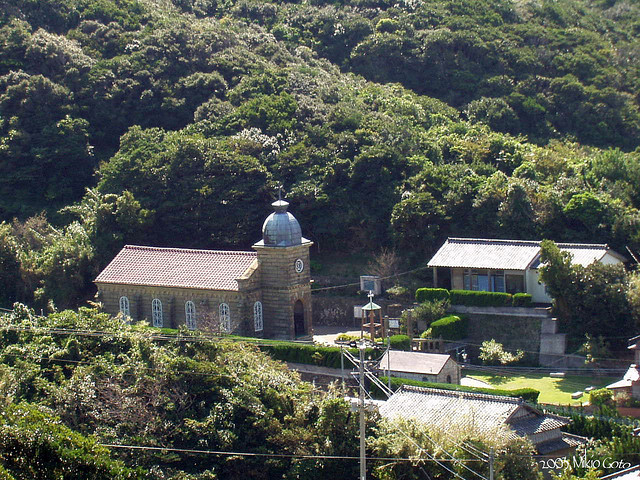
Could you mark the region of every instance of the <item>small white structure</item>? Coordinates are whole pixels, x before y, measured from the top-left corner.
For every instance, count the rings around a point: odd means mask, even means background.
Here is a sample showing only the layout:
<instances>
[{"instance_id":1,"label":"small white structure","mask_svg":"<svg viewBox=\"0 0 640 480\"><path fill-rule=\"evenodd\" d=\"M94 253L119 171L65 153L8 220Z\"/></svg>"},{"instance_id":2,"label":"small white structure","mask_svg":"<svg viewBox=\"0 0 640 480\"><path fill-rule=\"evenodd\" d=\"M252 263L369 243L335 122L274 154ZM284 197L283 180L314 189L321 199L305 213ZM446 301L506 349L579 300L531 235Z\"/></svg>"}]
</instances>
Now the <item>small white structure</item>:
<instances>
[{"instance_id":1,"label":"small white structure","mask_svg":"<svg viewBox=\"0 0 640 480\"><path fill-rule=\"evenodd\" d=\"M388 368L392 377L406 378L420 381L455 384L460 384L461 375L461 371L460 367L457 363L450 355L419 352L412 352L389 350L383 357L380 362L379 368L386 373Z\"/></svg>"},{"instance_id":2,"label":"small white structure","mask_svg":"<svg viewBox=\"0 0 640 480\"><path fill-rule=\"evenodd\" d=\"M441 286L438 281L438 269L449 269L451 284L444 286L451 289L517 293L521 292L531 294L533 303L551 303L551 297L546 293L545 286L539 281L540 251L540 241L506 240L462 238L448 238L428 263L434 272L434 286ZM606 264L616 264L626 261L625 257L614 251L604 244L556 243L560 249L571 254L573 263L586 266L596 261Z\"/></svg>"},{"instance_id":3,"label":"small white structure","mask_svg":"<svg viewBox=\"0 0 640 480\"><path fill-rule=\"evenodd\" d=\"M637 336L630 339L628 349L634 351L634 362L636 363L631 364L622 379L607 386L606 388L613 390L614 397L622 397L626 396L628 398L640 399L640 336Z\"/></svg>"}]
</instances>

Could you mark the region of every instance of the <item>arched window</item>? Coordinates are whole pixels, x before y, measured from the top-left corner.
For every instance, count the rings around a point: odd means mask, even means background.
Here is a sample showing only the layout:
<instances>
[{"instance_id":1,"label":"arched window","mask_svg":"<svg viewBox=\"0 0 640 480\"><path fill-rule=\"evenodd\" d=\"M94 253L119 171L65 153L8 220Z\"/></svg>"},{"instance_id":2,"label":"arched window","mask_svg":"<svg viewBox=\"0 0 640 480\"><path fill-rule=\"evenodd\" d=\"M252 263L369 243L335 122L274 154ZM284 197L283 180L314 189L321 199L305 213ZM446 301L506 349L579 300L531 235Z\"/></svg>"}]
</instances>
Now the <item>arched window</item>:
<instances>
[{"instance_id":1,"label":"arched window","mask_svg":"<svg viewBox=\"0 0 640 480\"><path fill-rule=\"evenodd\" d=\"M121 296L119 300L119 310L122 315L128 317L130 317L130 303L128 297L124 296Z\"/></svg>"},{"instance_id":2,"label":"arched window","mask_svg":"<svg viewBox=\"0 0 640 480\"><path fill-rule=\"evenodd\" d=\"M450 384L451 382L451 376L449 375L447 375L446 379L446 383Z\"/></svg>"},{"instance_id":3,"label":"arched window","mask_svg":"<svg viewBox=\"0 0 640 480\"><path fill-rule=\"evenodd\" d=\"M192 330L196 330L196 314L195 305L193 301L187 301L185 304L185 322L188 329Z\"/></svg>"},{"instance_id":4,"label":"arched window","mask_svg":"<svg viewBox=\"0 0 640 480\"><path fill-rule=\"evenodd\" d=\"M220 321L221 331L225 333L231 333L231 326L230 311L229 306L225 303L221 303L219 307L219 315Z\"/></svg>"},{"instance_id":5,"label":"arched window","mask_svg":"<svg viewBox=\"0 0 640 480\"><path fill-rule=\"evenodd\" d=\"M154 327L163 327L163 319L162 304L160 300L156 298L152 302L152 319Z\"/></svg>"},{"instance_id":6,"label":"arched window","mask_svg":"<svg viewBox=\"0 0 640 480\"><path fill-rule=\"evenodd\" d=\"M262 331L263 329L263 315L262 302L258 301L254 303L254 327L256 332Z\"/></svg>"}]
</instances>

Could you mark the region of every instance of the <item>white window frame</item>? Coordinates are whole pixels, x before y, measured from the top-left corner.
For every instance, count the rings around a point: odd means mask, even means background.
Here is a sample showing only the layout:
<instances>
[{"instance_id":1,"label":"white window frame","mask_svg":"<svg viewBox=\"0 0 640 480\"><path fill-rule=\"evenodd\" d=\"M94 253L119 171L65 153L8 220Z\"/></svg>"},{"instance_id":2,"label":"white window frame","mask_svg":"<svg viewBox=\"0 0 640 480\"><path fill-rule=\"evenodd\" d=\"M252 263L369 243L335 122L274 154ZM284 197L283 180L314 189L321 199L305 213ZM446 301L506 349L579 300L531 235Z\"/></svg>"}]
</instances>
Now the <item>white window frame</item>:
<instances>
[{"instance_id":1,"label":"white window frame","mask_svg":"<svg viewBox=\"0 0 640 480\"><path fill-rule=\"evenodd\" d=\"M189 330L195 330L197 325L196 322L196 312L195 305L193 301L186 301L185 304L185 324Z\"/></svg>"},{"instance_id":2,"label":"white window frame","mask_svg":"<svg viewBox=\"0 0 640 480\"><path fill-rule=\"evenodd\" d=\"M162 302L157 298L152 299L152 318L153 326L159 328L163 327L163 315Z\"/></svg>"},{"instance_id":3,"label":"white window frame","mask_svg":"<svg viewBox=\"0 0 640 480\"><path fill-rule=\"evenodd\" d=\"M229 305L225 303L221 303L219 307L219 312L220 328L223 333L231 333L231 321L230 310Z\"/></svg>"},{"instance_id":4,"label":"white window frame","mask_svg":"<svg viewBox=\"0 0 640 480\"><path fill-rule=\"evenodd\" d=\"M121 296L119 300L119 309L120 313L126 317L130 317L130 304L129 300L127 296Z\"/></svg>"},{"instance_id":5,"label":"white window frame","mask_svg":"<svg viewBox=\"0 0 640 480\"><path fill-rule=\"evenodd\" d=\"M254 304L254 328L255 332L263 331L264 327L263 316L263 307L261 301L256 301Z\"/></svg>"}]
</instances>

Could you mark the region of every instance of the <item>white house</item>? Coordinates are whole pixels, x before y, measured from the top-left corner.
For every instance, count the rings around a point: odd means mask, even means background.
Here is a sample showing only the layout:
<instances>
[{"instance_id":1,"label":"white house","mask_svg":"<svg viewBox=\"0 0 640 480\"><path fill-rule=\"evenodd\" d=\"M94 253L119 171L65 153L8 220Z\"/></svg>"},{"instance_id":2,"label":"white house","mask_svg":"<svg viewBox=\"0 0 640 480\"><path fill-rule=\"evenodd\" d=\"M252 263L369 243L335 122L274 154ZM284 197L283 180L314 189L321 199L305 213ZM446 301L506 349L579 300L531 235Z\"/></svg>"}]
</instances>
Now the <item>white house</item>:
<instances>
[{"instance_id":1,"label":"white house","mask_svg":"<svg viewBox=\"0 0 640 480\"><path fill-rule=\"evenodd\" d=\"M447 383L460 384L461 373L459 364L447 354L442 354L419 352L412 352L391 350L384 354L378 367L384 372L390 371L390 376L428 382Z\"/></svg>"},{"instance_id":2,"label":"white house","mask_svg":"<svg viewBox=\"0 0 640 480\"><path fill-rule=\"evenodd\" d=\"M461 238L448 238L427 265L434 270L434 286L459 290L471 290L516 293L522 292L531 294L533 303L551 303L551 297L546 293L544 285L539 281L540 251L540 241L508 240ZM604 244L556 243L560 249L571 254L573 263L585 266L597 261L607 264L616 264L626 261L625 257L614 251Z\"/></svg>"}]
</instances>

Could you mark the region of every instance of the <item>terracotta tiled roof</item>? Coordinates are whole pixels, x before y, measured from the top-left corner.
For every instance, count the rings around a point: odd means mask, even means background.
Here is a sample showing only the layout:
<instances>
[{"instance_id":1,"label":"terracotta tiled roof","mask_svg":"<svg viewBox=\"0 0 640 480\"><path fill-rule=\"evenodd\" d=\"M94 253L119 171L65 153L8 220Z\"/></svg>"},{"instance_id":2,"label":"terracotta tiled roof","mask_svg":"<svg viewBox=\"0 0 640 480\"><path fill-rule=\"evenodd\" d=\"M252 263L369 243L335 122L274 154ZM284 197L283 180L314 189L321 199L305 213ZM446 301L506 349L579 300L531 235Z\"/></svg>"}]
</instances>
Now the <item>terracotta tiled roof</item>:
<instances>
[{"instance_id":1,"label":"terracotta tiled roof","mask_svg":"<svg viewBox=\"0 0 640 480\"><path fill-rule=\"evenodd\" d=\"M450 355L419 352L412 352L389 350L383 357L380 362L380 369L387 369L389 359L390 371L420 374L428 374L435 375L439 374L446 363L450 359Z\"/></svg>"},{"instance_id":2,"label":"terracotta tiled roof","mask_svg":"<svg viewBox=\"0 0 640 480\"><path fill-rule=\"evenodd\" d=\"M199 250L126 245L96 279L94 283L101 283L156 286L238 291L238 280L258 258L255 252Z\"/></svg>"},{"instance_id":3,"label":"terracotta tiled roof","mask_svg":"<svg viewBox=\"0 0 640 480\"><path fill-rule=\"evenodd\" d=\"M539 263L540 241L506 240L463 238L448 238L428 263L428 266L435 267L468 268L510 270L525 270L529 267L536 268ZM621 261L625 258L604 244L557 243L558 247L562 250L571 253L573 263L585 266L596 260L601 260L605 254L609 253Z\"/></svg>"}]
</instances>

